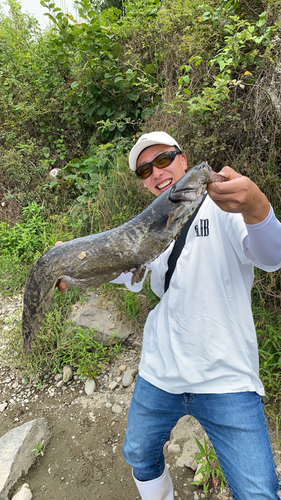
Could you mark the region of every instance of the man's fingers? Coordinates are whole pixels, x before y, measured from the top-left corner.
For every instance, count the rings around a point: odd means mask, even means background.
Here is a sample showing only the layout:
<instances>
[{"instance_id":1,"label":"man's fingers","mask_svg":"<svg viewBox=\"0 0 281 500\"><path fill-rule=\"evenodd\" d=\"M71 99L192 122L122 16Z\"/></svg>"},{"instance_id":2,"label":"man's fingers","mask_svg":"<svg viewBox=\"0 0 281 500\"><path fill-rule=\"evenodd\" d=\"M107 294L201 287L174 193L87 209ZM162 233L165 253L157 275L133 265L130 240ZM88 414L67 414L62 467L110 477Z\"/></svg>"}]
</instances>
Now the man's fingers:
<instances>
[{"instance_id":1,"label":"man's fingers","mask_svg":"<svg viewBox=\"0 0 281 500\"><path fill-rule=\"evenodd\" d=\"M62 281L60 279L57 284L58 290L63 293L69 289L69 285L68 285Z\"/></svg>"},{"instance_id":2,"label":"man's fingers","mask_svg":"<svg viewBox=\"0 0 281 500\"><path fill-rule=\"evenodd\" d=\"M58 290L63 293L69 289L69 285L68 285L62 281L60 279L57 283ZM57 241L55 244L55 246L57 246L63 243L62 241Z\"/></svg>"},{"instance_id":3,"label":"man's fingers","mask_svg":"<svg viewBox=\"0 0 281 500\"><path fill-rule=\"evenodd\" d=\"M242 191L247 190L251 183L250 179L247 178L239 174L229 167L225 166L218 175L223 175L226 179L226 181L221 183L212 183L208 185L208 192L213 199L220 199L227 198L229 194L231 199L233 195ZM215 198L215 193L220 196Z\"/></svg>"},{"instance_id":4,"label":"man's fingers","mask_svg":"<svg viewBox=\"0 0 281 500\"><path fill-rule=\"evenodd\" d=\"M232 180L243 176L236 171L232 169L232 168L228 166L224 166L220 172L218 172L219 175L223 175L227 180Z\"/></svg>"}]
</instances>

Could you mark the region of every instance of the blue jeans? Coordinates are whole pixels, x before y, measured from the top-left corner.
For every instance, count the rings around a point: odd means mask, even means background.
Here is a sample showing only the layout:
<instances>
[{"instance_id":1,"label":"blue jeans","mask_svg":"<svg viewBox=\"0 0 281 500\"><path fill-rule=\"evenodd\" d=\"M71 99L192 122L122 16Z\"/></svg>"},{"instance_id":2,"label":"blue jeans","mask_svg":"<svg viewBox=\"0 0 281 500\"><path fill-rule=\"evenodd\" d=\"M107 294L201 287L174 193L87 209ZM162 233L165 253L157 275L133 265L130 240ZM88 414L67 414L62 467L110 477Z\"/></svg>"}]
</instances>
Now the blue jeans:
<instances>
[{"instance_id":1,"label":"blue jeans","mask_svg":"<svg viewBox=\"0 0 281 500\"><path fill-rule=\"evenodd\" d=\"M234 500L276 500L280 498L277 493L279 488L263 407L260 396L254 392L231 393L221 394L172 394L159 389L138 376L129 412L128 419L126 437L123 449L124 458L133 468L134 477L142 482L155 479L163 473L165 465L163 450L165 443L169 440L171 431L181 417L185 415L193 415L202 426L208 435L213 445Z\"/></svg>"}]
</instances>

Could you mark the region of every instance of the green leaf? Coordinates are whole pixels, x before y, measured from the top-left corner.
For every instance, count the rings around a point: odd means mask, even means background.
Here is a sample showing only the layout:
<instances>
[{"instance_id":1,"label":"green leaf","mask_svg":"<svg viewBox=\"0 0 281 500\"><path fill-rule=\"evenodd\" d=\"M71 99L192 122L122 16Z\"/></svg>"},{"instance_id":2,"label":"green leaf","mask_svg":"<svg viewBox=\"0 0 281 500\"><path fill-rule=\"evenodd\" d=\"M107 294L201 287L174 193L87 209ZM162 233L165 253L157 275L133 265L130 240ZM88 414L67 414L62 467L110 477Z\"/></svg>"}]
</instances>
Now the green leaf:
<instances>
[{"instance_id":1,"label":"green leaf","mask_svg":"<svg viewBox=\"0 0 281 500\"><path fill-rule=\"evenodd\" d=\"M225 8L227 11L233 2L233 0L229 0L225 6Z\"/></svg>"},{"instance_id":2,"label":"green leaf","mask_svg":"<svg viewBox=\"0 0 281 500\"><path fill-rule=\"evenodd\" d=\"M202 454L203 453L205 456L205 451L203 446L197 438L195 438L196 442L198 447Z\"/></svg>"},{"instance_id":3,"label":"green leaf","mask_svg":"<svg viewBox=\"0 0 281 500\"><path fill-rule=\"evenodd\" d=\"M186 75L182 77L182 79L187 85L189 83L190 79L189 75Z\"/></svg>"},{"instance_id":4,"label":"green leaf","mask_svg":"<svg viewBox=\"0 0 281 500\"><path fill-rule=\"evenodd\" d=\"M133 101L137 101L139 99L140 93L136 91L132 92L127 94L127 95L129 99Z\"/></svg>"},{"instance_id":5,"label":"green leaf","mask_svg":"<svg viewBox=\"0 0 281 500\"><path fill-rule=\"evenodd\" d=\"M116 56L122 51L122 47L120 43L114 43L114 45L113 45L111 50L112 50L113 55Z\"/></svg>"},{"instance_id":6,"label":"green leaf","mask_svg":"<svg viewBox=\"0 0 281 500\"><path fill-rule=\"evenodd\" d=\"M262 12L264 13L260 14L260 18L256 25L259 27L265 26L264 25L266 21L266 12Z\"/></svg>"},{"instance_id":7,"label":"green leaf","mask_svg":"<svg viewBox=\"0 0 281 500\"><path fill-rule=\"evenodd\" d=\"M148 74L150 75L156 72L156 66L153 64L148 64L144 67L144 71Z\"/></svg>"},{"instance_id":8,"label":"green leaf","mask_svg":"<svg viewBox=\"0 0 281 500\"><path fill-rule=\"evenodd\" d=\"M191 66L187 65L182 65L180 69L181 69L182 72L183 70L187 72L189 72L192 68Z\"/></svg>"},{"instance_id":9,"label":"green leaf","mask_svg":"<svg viewBox=\"0 0 281 500\"><path fill-rule=\"evenodd\" d=\"M73 89L77 88L79 85L80 84L76 81L74 81L73 83L72 81L71 88Z\"/></svg>"},{"instance_id":10,"label":"green leaf","mask_svg":"<svg viewBox=\"0 0 281 500\"><path fill-rule=\"evenodd\" d=\"M57 22L56 18L49 13L44 13L43 15L49 17L56 25L57 23Z\"/></svg>"}]
</instances>

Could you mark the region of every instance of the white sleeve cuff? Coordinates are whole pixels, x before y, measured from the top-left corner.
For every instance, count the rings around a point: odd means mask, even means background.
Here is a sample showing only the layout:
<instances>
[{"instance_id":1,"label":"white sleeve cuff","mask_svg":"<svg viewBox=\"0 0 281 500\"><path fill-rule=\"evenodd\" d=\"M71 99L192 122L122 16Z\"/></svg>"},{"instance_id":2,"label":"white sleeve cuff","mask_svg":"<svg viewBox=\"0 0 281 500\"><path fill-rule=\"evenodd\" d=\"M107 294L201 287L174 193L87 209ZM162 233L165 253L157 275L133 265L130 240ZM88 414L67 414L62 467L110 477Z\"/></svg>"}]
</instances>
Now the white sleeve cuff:
<instances>
[{"instance_id":1,"label":"white sleeve cuff","mask_svg":"<svg viewBox=\"0 0 281 500\"><path fill-rule=\"evenodd\" d=\"M271 271L279 269L281 266L281 224L276 217L271 206L269 214L263 221L257 224L249 225L251 224L246 224L248 235L244 238L243 242L245 255L258 267L262 269Z\"/></svg>"},{"instance_id":2,"label":"white sleeve cuff","mask_svg":"<svg viewBox=\"0 0 281 500\"><path fill-rule=\"evenodd\" d=\"M111 283L118 284L125 284L126 286L130 291L137 292L141 291L143 284L149 270L149 266L147 266L144 275L143 279L139 282L132 285L131 282L134 273L130 271L131 272L122 273L115 279L111 281Z\"/></svg>"}]
</instances>

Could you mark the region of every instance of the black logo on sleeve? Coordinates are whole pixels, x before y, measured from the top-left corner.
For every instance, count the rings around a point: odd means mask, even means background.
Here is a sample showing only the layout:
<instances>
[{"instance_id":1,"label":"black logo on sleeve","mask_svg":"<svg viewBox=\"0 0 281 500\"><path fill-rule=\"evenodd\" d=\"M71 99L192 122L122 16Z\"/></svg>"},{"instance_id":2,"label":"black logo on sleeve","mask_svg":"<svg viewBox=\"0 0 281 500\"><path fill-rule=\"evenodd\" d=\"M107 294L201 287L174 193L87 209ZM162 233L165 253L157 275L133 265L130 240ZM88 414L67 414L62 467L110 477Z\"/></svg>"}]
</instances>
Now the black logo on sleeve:
<instances>
[{"instance_id":1,"label":"black logo on sleeve","mask_svg":"<svg viewBox=\"0 0 281 500\"><path fill-rule=\"evenodd\" d=\"M200 219L198 225L195 225L195 229L196 237L202 237L209 236L209 219Z\"/></svg>"}]
</instances>

